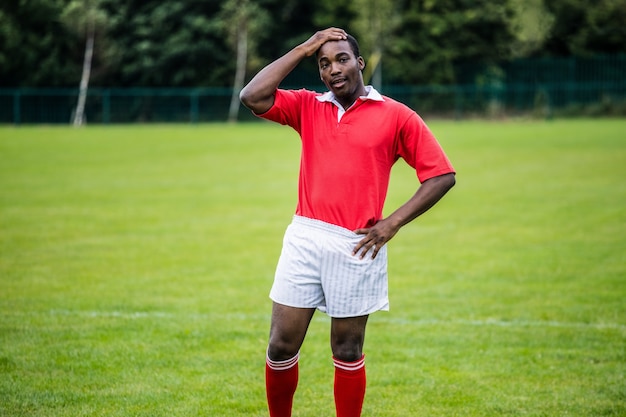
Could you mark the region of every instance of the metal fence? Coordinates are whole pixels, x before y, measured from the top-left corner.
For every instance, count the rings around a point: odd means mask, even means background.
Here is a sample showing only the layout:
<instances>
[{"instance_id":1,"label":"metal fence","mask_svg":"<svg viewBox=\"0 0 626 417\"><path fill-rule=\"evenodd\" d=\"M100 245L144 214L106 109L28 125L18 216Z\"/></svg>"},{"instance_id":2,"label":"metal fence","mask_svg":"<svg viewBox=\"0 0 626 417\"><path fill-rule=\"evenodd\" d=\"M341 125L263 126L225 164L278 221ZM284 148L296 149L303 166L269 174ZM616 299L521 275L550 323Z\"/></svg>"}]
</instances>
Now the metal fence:
<instances>
[{"instance_id":1,"label":"metal fence","mask_svg":"<svg viewBox=\"0 0 626 417\"><path fill-rule=\"evenodd\" d=\"M85 111L87 123L99 123L103 124L116 123L159 122L188 122L192 123L227 120L229 105L232 90L220 88L186 89L140 88L119 89L115 88L90 88L88 92ZM77 101L78 89L0 89L0 123L28 124L39 123L70 123Z\"/></svg>"},{"instance_id":2,"label":"metal fence","mask_svg":"<svg viewBox=\"0 0 626 417\"><path fill-rule=\"evenodd\" d=\"M596 83L558 83L529 85L525 84L508 84L480 87L474 85L466 86L393 87L387 89L386 94L401 101L423 114L460 119L474 117L492 118L526 116L542 118L580 116L626 116L626 84L622 82L601 82Z\"/></svg>"},{"instance_id":3,"label":"metal fence","mask_svg":"<svg viewBox=\"0 0 626 417\"><path fill-rule=\"evenodd\" d=\"M496 67L469 66L463 70L465 84L446 86L409 86L383 85L380 89L382 93L405 103L424 116L437 116L454 118L483 117L489 118L521 115L539 117L566 116L626 116L626 55L609 57L522 60L504 63ZM88 94L85 113L87 122L95 124L168 122L191 123L227 121L232 90L227 88L90 88ZM77 101L78 89L41 89L18 88L14 89L0 89L0 124L63 124L70 123ZM253 116L243 107L239 110L238 120L254 120ZM322 84L307 87L321 92Z\"/></svg>"}]
</instances>

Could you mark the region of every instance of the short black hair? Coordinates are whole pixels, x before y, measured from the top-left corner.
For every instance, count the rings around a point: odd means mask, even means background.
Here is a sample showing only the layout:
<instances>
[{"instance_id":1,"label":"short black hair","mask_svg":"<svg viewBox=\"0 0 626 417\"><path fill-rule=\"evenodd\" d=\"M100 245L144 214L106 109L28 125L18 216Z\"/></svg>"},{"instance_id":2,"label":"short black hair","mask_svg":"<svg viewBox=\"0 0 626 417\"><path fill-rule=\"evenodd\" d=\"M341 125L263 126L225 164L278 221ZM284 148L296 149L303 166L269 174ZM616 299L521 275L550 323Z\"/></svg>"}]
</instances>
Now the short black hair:
<instances>
[{"instance_id":1,"label":"short black hair","mask_svg":"<svg viewBox=\"0 0 626 417\"><path fill-rule=\"evenodd\" d=\"M358 42L352 35L348 34L347 35L347 40L349 43L354 54L357 59L360 55L360 50Z\"/></svg>"},{"instance_id":2,"label":"short black hair","mask_svg":"<svg viewBox=\"0 0 626 417\"><path fill-rule=\"evenodd\" d=\"M345 40L349 43L350 47L354 54L357 59L360 55L360 48L358 42L355 37L349 34L347 34L347 38ZM317 57L321 48L321 47L316 51L315 56Z\"/></svg>"}]
</instances>

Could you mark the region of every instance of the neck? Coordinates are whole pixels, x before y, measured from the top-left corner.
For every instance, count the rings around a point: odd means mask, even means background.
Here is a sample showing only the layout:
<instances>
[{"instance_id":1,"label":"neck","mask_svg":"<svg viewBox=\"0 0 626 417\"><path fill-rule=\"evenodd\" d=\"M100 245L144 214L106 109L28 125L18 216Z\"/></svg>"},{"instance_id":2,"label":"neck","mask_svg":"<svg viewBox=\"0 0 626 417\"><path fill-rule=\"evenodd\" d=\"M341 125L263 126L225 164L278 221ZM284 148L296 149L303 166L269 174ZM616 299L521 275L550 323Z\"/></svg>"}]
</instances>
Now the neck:
<instances>
[{"instance_id":1,"label":"neck","mask_svg":"<svg viewBox=\"0 0 626 417\"><path fill-rule=\"evenodd\" d=\"M352 106L357 100L359 97L368 95L364 85L362 84L359 89L355 92L355 94L350 97L343 98L341 97L336 97L337 101L341 104L344 109L346 110Z\"/></svg>"}]
</instances>

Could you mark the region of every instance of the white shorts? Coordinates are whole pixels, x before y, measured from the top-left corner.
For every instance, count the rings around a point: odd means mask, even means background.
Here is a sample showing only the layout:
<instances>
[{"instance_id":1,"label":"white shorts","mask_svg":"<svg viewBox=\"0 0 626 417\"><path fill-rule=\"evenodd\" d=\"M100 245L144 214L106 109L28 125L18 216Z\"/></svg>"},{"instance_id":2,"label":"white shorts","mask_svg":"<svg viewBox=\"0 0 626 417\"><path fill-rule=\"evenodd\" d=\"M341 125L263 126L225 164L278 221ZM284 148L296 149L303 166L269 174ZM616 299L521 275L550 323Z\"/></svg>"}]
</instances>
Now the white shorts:
<instances>
[{"instance_id":1,"label":"white shorts","mask_svg":"<svg viewBox=\"0 0 626 417\"><path fill-rule=\"evenodd\" d=\"M387 249L384 245L373 260L368 256L361 260L359 255L352 256L353 249L363 237L347 229L320 221L299 216L295 216L285 232L282 251L277 265L274 283L270 292L270 298L276 303L299 308L317 308L332 317L355 317L369 314L376 311L389 309L387 263Z\"/></svg>"}]
</instances>

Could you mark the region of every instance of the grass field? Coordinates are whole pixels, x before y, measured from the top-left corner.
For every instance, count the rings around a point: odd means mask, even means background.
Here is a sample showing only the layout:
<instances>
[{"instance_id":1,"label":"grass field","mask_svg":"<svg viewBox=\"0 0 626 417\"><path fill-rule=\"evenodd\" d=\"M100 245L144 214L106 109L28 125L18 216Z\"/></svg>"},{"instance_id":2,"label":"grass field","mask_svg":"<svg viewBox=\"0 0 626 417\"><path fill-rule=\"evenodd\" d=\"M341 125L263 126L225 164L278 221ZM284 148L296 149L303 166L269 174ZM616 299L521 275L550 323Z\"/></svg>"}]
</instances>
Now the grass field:
<instances>
[{"instance_id":1,"label":"grass field","mask_svg":"<svg viewBox=\"0 0 626 417\"><path fill-rule=\"evenodd\" d=\"M260 123L239 125L89 127L81 130L62 127L0 127L0 416L266 416L263 372L270 303L267 297L284 230L294 212L299 152L297 136L289 128ZM405 228L390 243L390 312L371 316L366 342L368 389L362 416L626 416L626 120L558 120L549 122L434 122L430 124L458 170L457 185L436 208ZM328 318L317 312L301 354L300 381L293 417L334 416ZM418 186L413 173L399 163L394 170L387 208L403 203Z\"/></svg>"}]
</instances>

